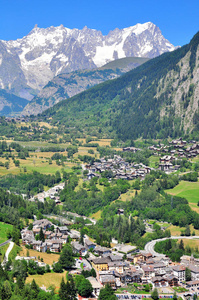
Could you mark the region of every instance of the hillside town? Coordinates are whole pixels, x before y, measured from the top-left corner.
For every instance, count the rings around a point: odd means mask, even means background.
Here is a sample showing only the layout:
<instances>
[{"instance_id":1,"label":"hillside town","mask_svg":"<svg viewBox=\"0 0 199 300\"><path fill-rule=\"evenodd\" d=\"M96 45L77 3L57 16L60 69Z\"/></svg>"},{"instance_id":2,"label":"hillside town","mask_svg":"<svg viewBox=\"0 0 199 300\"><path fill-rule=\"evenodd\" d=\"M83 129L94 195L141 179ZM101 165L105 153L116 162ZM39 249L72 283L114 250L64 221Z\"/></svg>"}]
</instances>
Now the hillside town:
<instances>
[{"instance_id":1,"label":"hillside town","mask_svg":"<svg viewBox=\"0 0 199 300\"><path fill-rule=\"evenodd\" d=\"M108 284L116 291L117 296L120 300L120 294L117 294L118 290L134 283L138 284L139 289L141 294L147 284L153 288L158 288L160 293L169 294L174 292L173 288L181 286L186 291L182 296L186 298L195 291L198 295L199 279L199 259L196 259L192 256L183 255L179 263L173 263L166 255L152 254L145 250L141 250L134 246L116 243L110 248L100 246L90 240L88 236L84 236L83 243L80 242L80 233L70 229L66 226L57 226L47 219L33 221L31 230L26 228L21 231L22 240L22 244L42 253L59 253L65 245L70 239L74 255L77 257L76 261L76 265L71 272L74 274L79 274L82 272L79 262L83 261L84 271L94 269L97 275L96 278L90 276L88 279L91 283L95 296L98 296L101 288ZM186 275L186 268L189 268L191 272L191 280L185 283ZM30 257L18 257L16 259L22 259L30 260L34 258ZM43 238L41 238L41 233L44 240L38 240Z\"/></svg>"}]
</instances>

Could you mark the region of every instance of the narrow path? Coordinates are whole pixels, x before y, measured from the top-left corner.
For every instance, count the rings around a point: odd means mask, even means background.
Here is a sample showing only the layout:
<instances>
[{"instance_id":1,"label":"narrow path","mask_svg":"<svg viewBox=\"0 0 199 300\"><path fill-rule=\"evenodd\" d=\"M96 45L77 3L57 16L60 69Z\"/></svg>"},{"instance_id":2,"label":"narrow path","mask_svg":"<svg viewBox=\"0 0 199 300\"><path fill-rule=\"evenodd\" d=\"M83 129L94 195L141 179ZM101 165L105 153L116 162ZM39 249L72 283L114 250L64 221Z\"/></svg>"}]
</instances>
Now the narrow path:
<instances>
[{"instance_id":1,"label":"narrow path","mask_svg":"<svg viewBox=\"0 0 199 300\"><path fill-rule=\"evenodd\" d=\"M11 239L8 240L0 244L0 248L1 247L9 243L10 243Z\"/></svg>"},{"instance_id":2,"label":"narrow path","mask_svg":"<svg viewBox=\"0 0 199 300\"><path fill-rule=\"evenodd\" d=\"M145 251L147 251L147 252L152 254L154 256L163 257L167 256L166 255L158 253L154 250L154 247L157 242L162 241L169 239L199 239L199 236L170 236L172 237L168 237L160 239L153 240L149 242L145 245Z\"/></svg>"},{"instance_id":3,"label":"narrow path","mask_svg":"<svg viewBox=\"0 0 199 300\"><path fill-rule=\"evenodd\" d=\"M14 244L14 242L10 241L10 244L5 254L4 259L2 263L2 265L4 265L8 262L8 258L10 253L13 248Z\"/></svg>"}]
</instances>

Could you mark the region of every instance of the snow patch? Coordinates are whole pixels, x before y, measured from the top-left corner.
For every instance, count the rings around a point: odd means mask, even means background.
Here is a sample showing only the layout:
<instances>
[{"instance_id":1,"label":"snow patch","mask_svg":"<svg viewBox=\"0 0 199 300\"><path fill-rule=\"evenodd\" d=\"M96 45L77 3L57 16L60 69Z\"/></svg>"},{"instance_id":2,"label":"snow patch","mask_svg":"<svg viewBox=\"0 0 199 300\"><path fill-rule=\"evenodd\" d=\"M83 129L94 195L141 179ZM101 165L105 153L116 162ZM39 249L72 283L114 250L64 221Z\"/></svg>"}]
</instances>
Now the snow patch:
<instances>
[{"instance_id":1,"label":"snow patch","mask_svg":"<svg viewBox=\"0 0 199 300\"><path fill-rule=\"evenodd\" d=\"M135 33L137 35L141 34L143 32L148 29L151 24L153 23L150 22L146 22L148 23L141 24L139 23L134 26L130 27L132 29L133 33Z\"/></svg>"},{"instance_id":2,"label":"snow patch","mask_svg":"<svg viewBox=\"0 0 199 300\"><path fill-rule=\"evenodd\" d=\"M4 84L1 78L0 79L0 86L3 90L5 88L4 85Z\"/></svg>"},{"instance_id":3,"label":"snow patch","mask_svg":"<svg viewBox=\"0 0 199 300\"><path fill-rule=\"evenodd\" d=\"M62 62L67 62L68 60L68 56L67 58L64 54L60 54L55 57L57 58Z\"/></svg>"}]
</instances>

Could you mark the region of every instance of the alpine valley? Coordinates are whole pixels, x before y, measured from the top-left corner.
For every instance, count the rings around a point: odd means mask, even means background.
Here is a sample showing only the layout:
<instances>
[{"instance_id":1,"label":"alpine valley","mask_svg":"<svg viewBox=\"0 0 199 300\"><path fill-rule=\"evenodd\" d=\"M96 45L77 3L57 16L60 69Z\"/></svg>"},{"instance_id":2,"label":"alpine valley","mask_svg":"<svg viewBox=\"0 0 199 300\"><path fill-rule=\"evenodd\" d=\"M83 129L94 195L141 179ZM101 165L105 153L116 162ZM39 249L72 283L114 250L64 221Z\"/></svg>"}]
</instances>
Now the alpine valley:
<instances>
[{"instance_id":1,"label":"alpine valley","mask_svg":"<svg viewBox=\"0 0 199 300\"><path fill-rule=\"evenodd\" d=\"M199 32L194 35L189 44L176 48L167 41L156 26L150 22L123 29L116 29L104 37L101 32L86 27L81 30L61 27L41 29L36 26L27 36L16 41L0 41L0 133L0 300L74 300L81 299L104 300L132 299L197 300L199 293L199 110ZM44 18L48 11L38 10Z\"/></svg>"}]
</instances>

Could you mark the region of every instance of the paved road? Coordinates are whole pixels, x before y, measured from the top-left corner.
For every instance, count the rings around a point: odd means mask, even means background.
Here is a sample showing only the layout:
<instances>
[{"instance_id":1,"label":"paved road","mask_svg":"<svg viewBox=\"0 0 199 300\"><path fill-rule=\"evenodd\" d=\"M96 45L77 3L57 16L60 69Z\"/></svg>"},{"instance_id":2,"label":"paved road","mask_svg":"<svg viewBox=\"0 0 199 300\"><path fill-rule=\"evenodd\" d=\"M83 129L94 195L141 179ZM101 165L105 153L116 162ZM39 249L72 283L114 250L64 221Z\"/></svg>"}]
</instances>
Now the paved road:
<instances>
[{"instance_id":1,"label":"paved road","mask_svg":"<svg viewBox=\"0 0 199 300\"><path fill-rule=\"evenodd\" d=\"M149 252L150 253L154 256L162 257L166 257L165 256L164 254L157 253L154 249L154 245L155 247L156 242L163 241L167 239L199 239L199 236L172 236L169 238L167 237L165 238L154 240L150 242L148 242L145 246L145 251Z\"/></svg>"},{"instance_id":2,"label":"paved road","mask_svg":"<svg viewBox=\"0 0 199 300\"><path fill-rule=\"evenodd\" d=\"M1 247L9 243L10 243L11 239L10 239L5 242L0 244L0 248Z\"/></svg>"},{"instance_id":3,"label":"paved road","mask_svg":"<svg viewBox=\"0 0 199 300\"><path fill-rule=\"evenodd\" d=\"M76 259L76 268L81 269L81 263L83 263L84 268L87 268L91 270L92 268L91 264L85 259L82 257L81 261L80 259Z\"/></svg>"},{"instance_id":4,"label":"paved road","mask_svg":"<svg viewBox=\"0 0 199 300\"><path fill-rule=\"evenodd\" d=\"M10 241L10 244L5 254L4 259L2 263L2 267L3 266L8 262L8 257L14 245L14 242Z\"/></svg>"}]
</instances>

